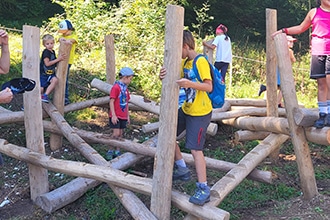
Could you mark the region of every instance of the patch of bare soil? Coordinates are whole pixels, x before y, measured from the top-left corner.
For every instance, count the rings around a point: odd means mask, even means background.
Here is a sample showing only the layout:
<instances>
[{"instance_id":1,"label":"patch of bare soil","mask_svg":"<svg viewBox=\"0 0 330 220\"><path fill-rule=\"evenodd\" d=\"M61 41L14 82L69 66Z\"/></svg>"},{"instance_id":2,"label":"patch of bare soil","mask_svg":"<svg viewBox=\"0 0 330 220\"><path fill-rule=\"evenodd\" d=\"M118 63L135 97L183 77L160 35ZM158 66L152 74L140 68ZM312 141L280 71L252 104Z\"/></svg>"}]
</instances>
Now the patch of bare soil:
<instances>
[{"instance_id":1,"label":"patch of bare soil","mask_svg":"<svg viewBox=\"0 0 330 220\"><path fill-rule=\"evenodd\" d=\"M80 201L77 201L51 214L45 212L33 204L30 198L28 175L28 164L4 155L5 165L0 168L0 220L11 219L45 219L49 220L62 219L92 219L88 214L88 210L81 209ZM330 219L330 197L328 196L330 191L330 180L317 182L319 192L326 195L320 195L309 201L305 201L300 197L287 201L272 201L262 204L256 204L255 208L243 209L238 209L231 213L232 216L240 216L239 219L249 220L256 219L274 220L277 219L314 219L320 220L325 219ZM108 118L106 109L96 108L99 117L84 123L76 122L74 126L83 126L87 130L103 133L112 133L108 127ZM25 146L23 138L24 129L21 124L13 125L0 125L0 138L10 140L10 142L20 146ZM127 139L133 140L134 139L141 140L141 132L137 132L141 128L141 124L154 120L154 115L147 113L133 113L132 122L127 133ZM229 142L214 143L220 139L213 138L209 138L207 147L220 146L225 149L233 147ZM287 178L285 175L278 175L278 180L289 185L300 185L299 180ZM47 155L54 154L58 156L68 150L74 152L74 150L68 143L64 143L63 148L59 151L55 152L51 152L47 146ZM152 170L152 161L148 160L143 167L135 167L135 171L141 171ZM316 165L322 163L330 165L328 160L320 158L318 153L312 156ZM220 129L224 137L233 137L233 129ZM122 210L116 219L132 219L126 211ZM277 166L284 166L288 161L282 158ZM20 105L10 107L19 110ZM50 188L53 189L55 186L51 184ZM211 183L217 180L210 180ZM151 173L147 173L149 178ZM48 141L46 136L45 141Z\"/></svg>"}]
</instances>

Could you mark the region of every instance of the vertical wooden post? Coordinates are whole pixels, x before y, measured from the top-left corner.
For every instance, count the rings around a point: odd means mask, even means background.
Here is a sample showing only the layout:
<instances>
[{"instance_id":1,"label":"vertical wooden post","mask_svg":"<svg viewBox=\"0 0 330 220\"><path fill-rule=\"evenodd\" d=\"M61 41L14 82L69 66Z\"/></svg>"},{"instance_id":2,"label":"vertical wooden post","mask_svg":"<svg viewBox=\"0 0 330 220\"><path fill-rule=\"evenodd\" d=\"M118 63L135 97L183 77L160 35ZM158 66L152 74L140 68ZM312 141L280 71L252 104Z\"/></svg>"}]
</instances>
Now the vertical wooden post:
<instances>
[{"instance_id":1,"label":"vertical wooden post","mask_svg":"<svg viewBox=\"0 0 330 220\"><path fill-rule=\"evenodd\" d=\"M278 117L277 88L276 61L276 57L274 41L271 36L277 29L277 11L273 9L266 9L266 74L267 96L267 101L266 99L267 107L267 116L274 117ZM277 163L280 148L276 148L269 156L273 163Z\"/></svg>"},{"instance_id":2,"label":"vertical wooden post","mask_svg":"<svg viewBox=\"0 0 330 220\"><path fill-rule=\"evenodd\" d=\"M284 34L279 34L274 37L277 57L279 66L282 89L285 105L288 122L295 153L297 158L298 169L300 177L301 185L304 199L310 200L311 199L318 194L312 161L311 158L309 148L304 131L302 127L296 125L293 114L295 108L298 108L298 103L296 94L295 90L295 86L292 69L292 65L290 59L287 42L286 35Z\"/></svg>"},{"instance_id":3,"label":"vertical wooden post","mask_svg":"<svg viewBox=\"0 0 330 220\"><path fill-rule=\"evenodd\" d=\"M205 46L203 46L203 53L207 58L210 63L213 64L213 52L215 51ZM208 44L212 44L212 43L214 39L209 40L207 42Z\"/></svg>"},{"instance_id":4,"label":"vertical wooden post","mask_svg":"<svg viewBox=\"0 0 330 220\"><path fill-rule=\"evenodd\" d=\"M64 112L64 101L65 91L66 79L68 68L68 61L71 48L72 45L68 43L60 41L59 53L57 54L64 54L66 55L66 59L61 61L57 64L57 68L56 75L58 79L58 85L55 87L53 99L53 104L63 116ZM50 147L52 151L54 151L58 149L62 146L62 135L52 134L50 136Z\"/></svg>"},{"instance_id":5,"label":"vertical wooden post","mask_svg":"<svg viewBox=\"0 0 330 220\"><path fill-rule=\"evenodd\" d=\"M162 83L162 87L160 111L160 120L159 135L154 162L154 171L151 198L151 210L158 219L170 219L171 198L172 184L172 179L174 156L176 141L176 132L178 109L178 98L179 88L176 82L180 77L179 73L181 68L183 32L184 8L179 6L169 5L168 4L166 12L165 37L164 66L168 72Z\"/></svg>"},{"instance_id":6,"label":"vertical wooden post","mask_svg":"<svg viewBox=\"0 0 330 220\"><path fill-rule=\"evenodd\" d=\"M116 75L115 58L115 54L114 41L114 37L111 33L111 35L106 35L105 38L106 57L106 82L112 85L113 85L116 79Z\"/></svg>"},{"instance_id":7,"label":"vertical wooden post","mask_svg":"<svg viewBox=\"0 0 330 220\"><path fill-rule=\"evenodd\" d=\"M40 46L40 32L39 28L25 25L23 27L23 59L22 61L23 77L32 79L36 81L36 85L35 89L23 94L24 110L24 120L26 136L26 146L33 151L40 153L45 154L44 141L44 136L42 118L41 98L40 89L40 70L39 66L40 60L39 54ZM29 164L29 171L30 189L31 199L35 202L36 197L49 191L48 172L46 169L33 165Z\"/></svg>"},{"instance_id":8,"label":"vertical wooden post","mask_svg":"<svg viewBox=\"0 0 330 220\"><path fill-rule=\"evenodd\" d=\"M271 34L275 32L277 29L277 15L276 10L270 9L266 9L266 73L267 95L267 116L272 116L276 117L278 116L277 105L277 87L276 66L276 56L274 42L271 36Z\"/></svg>"}]
</instances>

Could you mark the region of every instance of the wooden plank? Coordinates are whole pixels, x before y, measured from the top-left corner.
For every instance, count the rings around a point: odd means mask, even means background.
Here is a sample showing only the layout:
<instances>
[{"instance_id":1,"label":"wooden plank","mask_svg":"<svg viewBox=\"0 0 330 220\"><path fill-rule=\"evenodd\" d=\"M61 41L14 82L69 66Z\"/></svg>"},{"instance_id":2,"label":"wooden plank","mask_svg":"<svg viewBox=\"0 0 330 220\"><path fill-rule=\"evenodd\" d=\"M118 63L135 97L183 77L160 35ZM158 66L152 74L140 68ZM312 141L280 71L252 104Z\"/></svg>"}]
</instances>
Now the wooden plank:
<instances>
[{"instance_id":1,"label":"wooden plank","mask_svg":"<svg viewBox=\"0 0 330 220\"><path fill-rule=\"evenodd\" d=\"M281 86L284 99L288 122L290 130L291 137L294 147L294 149L297 159L298 168L303 195L305 199L309 200L318 194L315 177L313 165L311 158L310 152L304 131L302 127L297 125L294 120L293 112L295 108L298 108L298 103L294 85L295 85L293 76L292 67L287 47L287 41L286 34L278 34L274 37L277 57L280 72Z\"/></svg>"},{"instance_id":2,"label":"wooden plank","mask_svg":"<svg viewBox=\"0 0 330 220\"><path fill-rule=\"evenodd\" d=\"M114 38L113 34L111 34L105 36L105 40L106 58L106 82L113 85L116 79L116 70L115 53ZM109 95L110 91L110 89L108 92Z\"/></svg>"},{"instance_id":3,"label":"wooden plank","mask_svg":"<svg viewBox=\"0 0 330 220\"><path fill-rule=\"evenodd\" d=\"M39 67L40 59L39 55L40 47L40 32L39 28L25 25L23 27L23 56L22 60L23 76L32 79L36 81L35 89L29 92L23 94L24 110L24 119L26 138L26 144L27 148L39 153L45 154L44 141L44 136L42 122L41 96L40 89L40 76ZM36 197L41 194L49 191L48 177L48 173L46 169L29 164L29 171L30 191L31 199L35 202Z\"/></svg>"},{"instance_id":4,"label":"wooden plank","mask_svg":"<svg viewBox=\"0 0 330 220\"><path fill-rule=\"evenodd\" d=\"M179 6L172 5L168 5L166 12L165 35L164 67L167 69L167 76L162 81L162 85L160 111L159 121L160 121L159 133L157 147L154 162L154 172L151 197L151 210L158 219L170 219L171 201L172 178L174 157L176 142L176 133L178 110L178 103L179 87L176 82L180 77L180 73L182 56L183 26L184 22L184 8Z\"/></svg>"},{"instance_id":5,"label":"wooden plank","mask_svg":"<svg viewBox=\"0 0 330 220\"><path fill-rule=\"evenodd\" d=\"M66 58L58 63L57 66L56 75L58 79L58 83L54 90L53 97L53 103L57 108L59 112L63 115L64 113L64 101L66 82L68 68L68 64L69 56L71 48L72 45L66 42L62 41L60 41L59 53L57 54L65 54ZM51 150L53 151L57 150L62 147L62 136L57 136L56 134L52 134L50 135L50 139L49 141Z\"/></svg>"}]
</instances>

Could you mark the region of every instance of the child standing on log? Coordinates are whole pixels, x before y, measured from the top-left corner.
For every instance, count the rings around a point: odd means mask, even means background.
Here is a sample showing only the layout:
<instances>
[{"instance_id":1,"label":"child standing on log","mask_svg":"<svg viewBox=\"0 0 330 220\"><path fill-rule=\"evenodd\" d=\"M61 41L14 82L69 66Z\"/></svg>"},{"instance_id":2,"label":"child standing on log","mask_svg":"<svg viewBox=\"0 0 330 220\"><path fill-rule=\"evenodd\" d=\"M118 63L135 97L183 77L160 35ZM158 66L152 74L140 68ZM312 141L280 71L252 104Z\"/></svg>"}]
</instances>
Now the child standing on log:
<instances>
[{"instance_id":1,"label":"child standing on log","mask_svg":"<svg viewBox=\"0 0 330 220\"><path fill-rule=\"evenodd\" d=\"M110 101L109 122L110 126L113 130L112 138L118 139L122 138L123 134L123 129L126 128L127 123L130 123L129 113L128 107L128 103L130 99L130 94L128 88L127 88L131 81L134 75L134 73L132 69L128 67L125 67L120 70L119 75L119 80L116 81L111 89L110 94ZM107 160L111 160L120 155L121 153L119 147L114 150L111 146L106 155Z\"/></svg>"},{"instance_id":2,"label":"child standing on log","mask_svg":"<svg viewBox=\"0 0 330 220\"><path fill-rule=\"evenodd\" d=\"M318 99L319 119L315 121L314 126L317 128L322 128L325 126L330 126L330 57L330 0L316 0L317 7L310 10L301 24L287 28L284 28L272 34L272 37L280 33L291 34L289 35L302 33L312 27L311 40L311 63L310 78L317 80L318 90Z\"/></svg>"},{"instance_id":3,"label":"child standing on log","mask_svg":"<svg viewBox=\"0 0 330 220\"><path fill-rule=\"evenodd\" d=\"M56 76L56 66L58 62L62 61L65 57L66 56L61 54L57 59L56 56L54 49L53 51L55 40L53 36L49 34L47 34L42 37L42 42L45 49L43 50L40 62L40 77L41 93L41 97L42 101L48 103L49 101L48 95L54 90L58 82L58 78Z\"/></svg>"},{"instance_id":4,"label":"child standing on log","mask_svg":"<svg viewBox=\"0 0 330 220\"><path fill-rule=\"evenodd\" d=\"M185 147L191 150L191 153L194 159L198 182L196 184L197 188L194 195L190 197L189 202L198 205L204 205L205 203L210 201L210 188L207 184L206 164L203 152L207 128L210 122L212 113L212 105L207 93L212 91L212 80L210 72L210 67L205 57L201 57L197 59L196 64L202 82L197 82L195 74L193 70L193 61L197 54L195 50L195 41L193 36L190 31L185 30L183 33L182 59L185 59L182 63L181 79L176 81L178 85L186 90L186 98L183 104L179 109L178 116L177 135L181 134L186 129L186 136ZM175 158L173 174L173 180L181 180L186 181L190 180L190 171L187 167L178 144L176 144L175 153ZM166 76L166 70L163 66L160 71L159 77L162 79Z\"/></svg>"}]
</instances>

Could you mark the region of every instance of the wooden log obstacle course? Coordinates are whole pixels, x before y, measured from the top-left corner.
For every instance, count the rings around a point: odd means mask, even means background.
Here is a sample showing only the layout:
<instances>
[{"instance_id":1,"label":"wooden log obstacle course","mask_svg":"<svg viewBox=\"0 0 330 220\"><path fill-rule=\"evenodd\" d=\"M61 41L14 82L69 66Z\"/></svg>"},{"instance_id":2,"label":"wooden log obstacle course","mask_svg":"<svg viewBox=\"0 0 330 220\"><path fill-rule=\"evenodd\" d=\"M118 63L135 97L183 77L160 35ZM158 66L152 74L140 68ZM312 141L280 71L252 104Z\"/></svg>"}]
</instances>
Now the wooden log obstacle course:
<instances>
[{"instance_id":1,"label":"wooden log obstacle course","mask_svg":"<svg viewBox=\"0 0 330 220\"><path fill-rule=\"evenodd\" d=\"M161 155L164 147L159 140L163 142L168 138L174 143L176 137L163 131L141 144L126 140L115 140L104 134L74 128L62 117L65 113L93 106L102 106L109 103L109 92L113 82L114 76L107 76L107 83L95 78L91 83L91 86L105 93L105 97L83 101L64 106L63 97L64 87L59 87L61 91L55 91L58 97L57 102L46 104L35 98L40 96L39 87L34 92L24 94L24 112L13 112L0 107L0 124L24 122L26 133L26 147L15 146L0 138L0 152L14 158L27 162L29 166L30 188L32 201L48 213L53 212L73 202L89 190L103 182L107 183L120 201L134 219L169 219L169 209L172 204L187 214L186 219L229 219L231 213L216 207L246 178L271 184L273 176L271 172L255 169L261 162L279 149L284 142L291 138L294 145L294 150L296 154L303 195L305 199L310 199L318 194L307 141L326 145L330 145L330 132L329 128L317 129L311 127L312 123L317 117L317 111L299 107L296 97L293 80L291 66L284 35L277 35L274 40L274 44L268 44L267 53L276 53L281 74L282 89L285 103L285 109L278 109L265 100L245 99L227 99L223 109L213 110L211 127L209 135L217 135L216 127L220 124L230 125L239 129L235 134L235 142L260 139L262 141L242 158L237 164L206 157L206 165L208 169L225 172L227 173L211 187L211 201L203 206L194 205L188 202L188 196L184 193L172 189L170 181L166 183L166 189L160 189L165 186L158 182L164 181L161 172L168 171L165 176L171 180L173 161L165 162ZM39 31L37 27L23 26L23 76L33 79L40 85L39 78ZM64 136L89 162L80 162L56 159L50 156L45 155L44 140L44 131L50 132L54 139L53 149L60 147ZM154 102L145 102L142 96L132 95L130 104L141 110L160 115L162 120L155 124L144 126L145 132L160 129L171 129L175 120L171 114L163 112L162 106ZM146 157L154 157L157 164L152 179L127 173L123 171ZM167 37L173 41L177 36L177 32L182 32L182 23L178 22L170 23L183 17L183 12L181 7L169 5L167 10L166 19L172 27L178 24ZM109 145L123 149L128 152L108 162L90 145L95 143ZM48 170L64 173L78 178L54 190L49 192L48 175ZM151 197L152 204L149 209L134 193L141 193ZM274 25L274 10L266 9L267 25ZM165 50L169 53L167 59L171 58L171 53L177 53L177 46L165 44ZM113 51L114 43L112 36L106 39L106 47ZM192 155L184 153L183 157L190 166L194 163ZM175 89L167 96L177 97L179 92ZM114 64L114 56L107 54L107 58ZM111 74L115 74L114 70L107 66ZM64 70L59 73L62 77L66 74ZM172 81L166 82L173 87ZM275 54L269 54L272 60ZM160 196L158 192L162 192L165 196ZM273 99L273 94L266 98ZM48 117L52 120L42 120ZM277 29L271 26L270 30ZM163 103L168 101L162 98ZM273 85L267 85L267 89Z\"/></svg>"}]
</instances>

